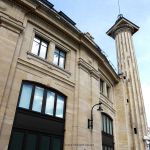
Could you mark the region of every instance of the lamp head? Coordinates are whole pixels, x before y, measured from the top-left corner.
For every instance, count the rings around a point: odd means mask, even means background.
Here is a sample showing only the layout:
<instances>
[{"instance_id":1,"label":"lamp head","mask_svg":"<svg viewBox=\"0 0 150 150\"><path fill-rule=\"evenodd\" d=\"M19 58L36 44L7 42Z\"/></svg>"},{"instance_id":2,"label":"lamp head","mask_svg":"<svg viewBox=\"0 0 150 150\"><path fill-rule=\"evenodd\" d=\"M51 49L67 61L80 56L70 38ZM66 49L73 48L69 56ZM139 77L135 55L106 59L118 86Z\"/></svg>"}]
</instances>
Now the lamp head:
<instances>
[{"instance_id":1,"label":"lamp head","mask_svg":"<svg viewBox=\"0 0 150 150\"><path fill-rule=\"evenodd\" d=\"M96 110L98 111L103 111L103 110L100 105L98 109Z\"/></svg>"}]
</instances>

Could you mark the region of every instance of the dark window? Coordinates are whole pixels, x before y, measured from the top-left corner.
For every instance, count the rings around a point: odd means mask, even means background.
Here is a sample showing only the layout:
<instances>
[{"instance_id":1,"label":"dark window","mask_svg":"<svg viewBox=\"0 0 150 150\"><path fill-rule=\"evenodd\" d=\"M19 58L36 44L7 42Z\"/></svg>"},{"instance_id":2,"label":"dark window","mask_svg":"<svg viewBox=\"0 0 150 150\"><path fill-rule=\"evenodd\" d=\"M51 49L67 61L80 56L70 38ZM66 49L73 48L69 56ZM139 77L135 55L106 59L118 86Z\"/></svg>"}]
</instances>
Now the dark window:
<instances>
[{"instance_id":1,"label":"dark window","mask_svg":"<svg viewBox=\"0 0 150 150\"><path fill-rule=\"evenodd\" d=\"M22 149L24 134L23 133L17 132L14 131L12 134L11 145L10 146L10 150L21 150ZM16 145L17 145L17 146L16 147Z\"/></svg>"},{"instance_id":2,"label":"dark window","mask_svg":"<svg viewBox=\"0 0 150 150\"><path fill-rule=\"evenodd\" d=\"M56 137L52 135L46 135L45 133L45 135L38 132L38 133L33 132L25 130L15 130L12 132L13 138L12 136L11 142L9 146L9 150L62 150L62 142L63 142L61 137Z\"/></svg>"},{"instance_id":3,"label":"dark window","mask_svg":"<svg viewBox=\"0 0 150 150\"><path fill-rule=\"evenodd\" d=\"M35 36L32 47L32 51L31 52L36 55L44 59L47 57L48 42L47 42L41 38L40 38L36 36Z\"/></svg>"},{"instance_id":4,"label":"dark window","mask_svg":"<svg viewBox=\"0 0 150 150\"><path fill-rule=\"evenodd\" d=\"M105 145L102 146L103 150L113 150L113 147Z\"/></svg>"},{"instance_id":5,"label":"dark window","mask_svg":"<svg viewBox=\"0 0 150 150\"><path fill-rule=\"evenodd\" d=\"M104 93L104 82L101 78L100 80L100 92L103 93Z\"/></svg>"},{"instance_id":6,"label":"dark window","mask_svg":"<svg viewBox=\"0 0 150 150\"><path fill-rule=\"evenodd\" d=\"M40 144L39 149L40 150L49 150L50 148L50 137L46 136L41 136Z\"/></svg>"},{"instance_id":7,"label":"dark window","mask_svg":"<svg viewBox=\"0 0 150 150\"><path fill-rule=\"evenodd\" d=\"M102 131L107 134L112 135L113 135L113 124L112 119L108 116L104 114L102 114Z\"/></svg>"},{"instance_id":8,"label":"dark window","mask_svg":"<svg viewBox=\"0 0 150 150\"><path fill-rule=\"evenodd\" d=\"M52 141L52 150L60 150L61 146L61 139L59 138L53 138Z\"/></svg>"},{"instance_id":9,"label":"dark window","mask_svg":"<svg viewBox=\"0 0 150 150\"><path fill-rule=\"evenodd\" d=\"M37 112L44 114L54 116L52 117L64 118L64 109L65 97L59 93L53 90L31 83L27 82L23 82L20 94L19 104L18 107L21 108L32 110L32 111Z\"/></svg>"},{"instance_id":10,"label":"dark window","mask_svg":"<svg viewBox=\"0 0 150 150\"><path fill-rule=\"evenodd\" d=\"M111 118L107 115L103 113L102 116L102 144L103 150L114 150L114 144L113 129L113 122Z\"/></svg>"},{"instance_id":11,"label":"dark window","mask_svg":"<svg viewBox=\"0 0 150 150\"><path fill-rule=\"evenodd\" d=\"M58 48L56 48L54 54L54 56L53 63L58 66L62 68L65 68L65 61L66 53Z\"/></svg>"},{"instance_id":12,"label":"dark window","mask_svg":"<svg viewBox=\"0 0 150 150\"><path fill-rule=\"evenodd\" d=\"M36 135L29 133L30 134L26 134L25 145L25 150L36 150L36 143L37 139Z\"/></svg>"},{"instance_id":13,"label":"dark window","mask_svg":"<svg viewBox=\"0 0 150 150\"><path fill-rule=\"evenodd\" d=\"M134 133L137 134L137 128L134 128Z\"/></svg>"}]
</instances>

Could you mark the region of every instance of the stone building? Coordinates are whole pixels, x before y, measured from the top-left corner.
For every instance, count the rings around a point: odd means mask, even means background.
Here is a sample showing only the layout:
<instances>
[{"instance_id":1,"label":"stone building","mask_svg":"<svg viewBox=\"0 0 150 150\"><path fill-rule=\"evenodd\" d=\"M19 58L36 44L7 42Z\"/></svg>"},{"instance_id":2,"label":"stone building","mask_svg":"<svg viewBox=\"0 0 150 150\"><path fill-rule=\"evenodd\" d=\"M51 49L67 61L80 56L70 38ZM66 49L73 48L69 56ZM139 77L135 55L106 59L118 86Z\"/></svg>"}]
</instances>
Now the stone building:
<instances>
[{"instance_id":1,"label":"stone building","mask_svg":"<svg viewBox=\"0 0 150 150\"><path fill-rule=\"evenodd\" d=\"M0 150L81 150L145 150L145 145L142 138L146 135L146 127L147 127L144 107L139 77L134 49L132 38L133 34L140 28L125 18L120 16L112 27L108 30L107 34L116 40L116 44L119 73L115 71L97 44L93 40L89 33L84 34L77 28L72 20L62 12L58 12L54 9L52 4L46 0L1 0L0 3L0 67Z\"/></svg>"}]
</instances>

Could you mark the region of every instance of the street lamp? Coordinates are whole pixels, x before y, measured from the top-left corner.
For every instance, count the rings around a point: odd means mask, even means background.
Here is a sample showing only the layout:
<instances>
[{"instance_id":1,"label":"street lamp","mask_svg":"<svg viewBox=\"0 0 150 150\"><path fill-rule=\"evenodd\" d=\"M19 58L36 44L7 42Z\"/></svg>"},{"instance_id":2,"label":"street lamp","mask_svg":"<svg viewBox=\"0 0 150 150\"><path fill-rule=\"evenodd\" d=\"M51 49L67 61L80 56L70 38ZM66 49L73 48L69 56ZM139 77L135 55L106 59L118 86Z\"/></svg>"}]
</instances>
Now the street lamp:
<instances>
[{"instance_id":1,"label":"street lamp","mask_svg":"<svg viewBox=\"0 0 150 150\"><path fill-rule=\"evenodd\" d=\"M94 105L93 106L91 110L91 117L92 118L88 119L88 129L93 129L93 109L95 106L99 106L100 107L96 110L99 111L103 111L102 107L101 109L101 104L103 103L100 102Z\"/></svg>"}]
</instances>

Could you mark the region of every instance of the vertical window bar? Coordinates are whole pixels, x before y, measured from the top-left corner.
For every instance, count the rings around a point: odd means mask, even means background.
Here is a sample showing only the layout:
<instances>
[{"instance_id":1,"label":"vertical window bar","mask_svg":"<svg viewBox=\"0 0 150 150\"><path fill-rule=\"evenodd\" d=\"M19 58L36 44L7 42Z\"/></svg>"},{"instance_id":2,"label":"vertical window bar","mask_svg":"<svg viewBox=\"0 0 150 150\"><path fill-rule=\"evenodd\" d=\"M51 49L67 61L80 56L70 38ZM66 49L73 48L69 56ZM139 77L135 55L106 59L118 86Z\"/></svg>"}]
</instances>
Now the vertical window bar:
<instances>
[{"instance_id":1,"label":"vertical window bar","mask_svg":"<svg viewBox=\"0 0 150 150\"><path fill-rule=\"evenodd\" d=\"M54 103L53 116L55 116L56 112L57 99L57 94L55 94L55 99Z\"/></svg>"},{"instance_id":2,"label":"vertical window bar","mask_svg":"<svg viewBox=\"0 0 150 150\"><path fill-rule=\"evenodd\" d=\"M43 99L41 112L43 115L45 113L46 101L47 95L47 91L48 90L44 89Z\"/></svg>"},{"instance_id":3,"label":"vertical window bar","mask_svg":"<svg viewBox=\"0 0 150 150\"><path fill-rule=\"evenodd\" d=\"M33 102L34 95L35 91L35 85L33 85L32 89L32 93L31 98L30 105L29 109L32 110Z\"/></svg>"}]
</instances>

